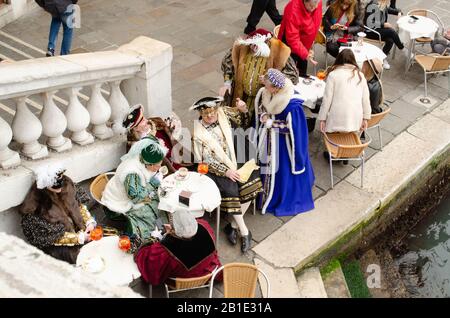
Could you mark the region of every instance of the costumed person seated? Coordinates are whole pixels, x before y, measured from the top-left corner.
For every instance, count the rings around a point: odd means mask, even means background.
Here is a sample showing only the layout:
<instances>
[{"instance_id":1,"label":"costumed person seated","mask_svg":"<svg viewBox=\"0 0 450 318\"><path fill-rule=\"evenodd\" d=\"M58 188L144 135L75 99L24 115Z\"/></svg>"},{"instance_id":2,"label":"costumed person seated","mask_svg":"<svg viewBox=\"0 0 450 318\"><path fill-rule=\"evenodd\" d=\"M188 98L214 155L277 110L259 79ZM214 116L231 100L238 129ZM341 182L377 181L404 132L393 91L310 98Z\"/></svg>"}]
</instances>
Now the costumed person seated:
<instances>
[{"instance_id":1,"label":"costumed person seated","mask_svg":"<svg viewBox=\"0 0 450 318\"><path fill-rule=\"evenodd\" d=\"M178 160L174 160L172 154L172 150L178 143L178 142L182 137L181 131L182 127L181 122L177 115L173 111L170 116L163 120L161 117L155 117L146 119L144 115L144 110L143 105L139 104L132 107L123 121L122 125L128 131L127 138L127 152L134 143L148 136L154 136L163 141L165 146L168 150L166 157L163 159L163 163L168 169L171 174L181 167L187 165L185 164L178 163ZM187 151L185 148L180 151ZM183 153L179 155L182 157Z\"/></svg>"},{"instance_id":2,"label":"costumed person seated","mask_svg":"<svg viewBox=\"0 0 450 318\"><path fill-rule=\"evenodd\" d=\"M224 84L219 93L220 96L225 96L227 92L233 101L240 97L248 106L250 114L250 125L253 121L254 99L258 91L261 87L260 76L264 75L268 68L275 68L280 70L295 83L297 83L299 74L294 61L290 56L291 52L290 48L281 41L273 37L269 31L262 29L258 29L244 38L238 38L231 49L227 52L222 62L222 69L224 77ZM228 105L232 102L227 100Z\"/></svg>"},{"instance_id":3,"label":"costumed person seated","mask_svg":"<svg viewBox=\"0 0 450 318\"><path fill-rule=\"evenodd\" d=\"M212 229L206 221L201 219L196 220L187 210L181 209L169 214L170 223L164 225L166 232L161 241L143 244L135 254L135 261L144 280L151 285L159 285L165 282L171 284L169 278L174 277L183 278L187 278L203 276L213 272L217 268L221 266L218 256L215 244L215 237Z\"/></svg>"},{"instance_id":4,"label":"costumed person seated","mask_svg":"<svg viewBox=\"0 0 450 318\"><path fill-rule=\"evenodd\" d=\"M340 46L351 42L357 33L363 30L362 22L358 18L357 0L336 0L328 8L323 18L324 31L327 38L326 48L328 53L335 57L338 55Z\"/></svg>"},{"instance_id":5,"label":"costumed person seated","mask_svg":"<svg viewBox=\"0 0 450 318\"><path fill-rule=\"evenodd\" d=\"M124 232L130 236L136 236L143 240L149 239L156 226L156 220L159 218L167 223L167 218L166 214L158 209L159 199L157 192L162 176L159 170L163 159L168 151L155 137L151 136L135 143L127 154L123 156L114 176L107 183L102 196L101 202L106 207L105 212L106 216L115 221L126 221Z\"/></svg>"},{"instance_id":6,"label":"costumed person seated","mask_svg":"<svg viewBox=\"0 0 450 318\"><path fill-rule=\"evenodd\" d=\"M265 77L265 86L258 94L256 101L258 107L256 116L266 128L260 138L260 145L265 146L260 148L259 157L263 163L267 163L265 174L262 172L264 190L261 197L262 213L268 212L278 216L289 216L314 209L314 203L312 192L315 178L308 151L308 128L302 106L303 101L295 90L292 82L276 69L269 69Z\"/></svg>"},{"instance_id":7,"label":"costumed person seated","mask_svg":"<svg viewBox=\"0 0 450 318\"><path fill-rule=\"evenodd\" d=\"M208 164L208 176L215 182L219 189L222 197L220 209L224 212L231 214L234 220L224 228L228 239L233 245L237 244L238 228L241 236L241 249L244 253L250 248L252 236L245 223L243 216L252 201L261 190L262 186L258 171L254 170L251 174L247 176L248 180L242 180L238 171L237 154L234 145L232 127L239 126L248 119L248 111L245 103L238 99L235 107L218 107L223 99L212 97L205 97L193 104L190 109L199 111L200 119L195 121L193 137L194 149L194 155L196 162L203 162ZM237 151L245 151L245 149L237 149Z\"/></svg>"},{"instance_id":8,"label":"costumed person seated","mask_svg":"<svg viewBox=\"0 0 450 318\"><path fill-rule=\"evenodd\" d=\"M32 186L19 210L22 215L21 225L23 229L24 236L30 244L42 250L46 253L56 258L70 263L75 264L81 246L90 241L90 231L95 228L96 222L85 206L80 204L76 197L76 191L74 183L68 176L64 175L65 169L60 163L54 163L53 164L42 166L35 170L36 181Z\"/></svg>"}]
</instances>

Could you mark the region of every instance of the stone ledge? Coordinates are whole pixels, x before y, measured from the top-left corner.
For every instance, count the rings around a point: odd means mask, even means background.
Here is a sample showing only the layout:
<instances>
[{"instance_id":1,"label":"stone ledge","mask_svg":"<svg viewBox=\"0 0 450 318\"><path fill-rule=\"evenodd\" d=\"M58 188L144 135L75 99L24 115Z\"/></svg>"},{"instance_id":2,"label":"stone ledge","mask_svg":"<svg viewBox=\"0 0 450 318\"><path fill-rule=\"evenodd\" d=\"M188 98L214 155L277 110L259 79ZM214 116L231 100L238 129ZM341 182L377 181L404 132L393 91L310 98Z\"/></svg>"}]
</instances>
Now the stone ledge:
<instances>
[{"instance_id":1,"label":"stone ledge","mask_svg":"<svg viewBox=\"0 0 450 318\"><path fill-rule=\"evenodd\" d=\"M16 237L2 233L0 233L0 297L6 297L33 298L37 297L60 298L71 298L75 297L84 298L99 298L103 297L126 298L139 298L143 297L134 292L129 287L116 287L69 264L55 259L45 254L41 251Z\"/></svg>"},{"instance_id":2,"label":"stone ledge","mask_svg":"<svg viewBox=\"0 0 450 318\"><path fill-rule=\"evenodd\" d=\"M351 229L368 217L370 213L379 207L379 201L374 195L353 186L347 182L343 181L332 190L315 202L316 208L312 211L305 213L296 216L259 244L253 249L258 255L276 267L297 269L305 265L315 255L319 253L331 244L338 238L344 235ZM279 249L280 243L284 246L288 246L291 248Z\"/></svg>"},{"instance_id":3,"label":"stone ledge","mask_svg":"<svg viewBox=\"0 0 450 318\"><path fill-rule=\"evenodd\" d=\"M323 281L321 276L320 271L317 267L315 267L304 270L297 279L298 286L301 298L328 298Z\"/></svg>"}]
</instances>

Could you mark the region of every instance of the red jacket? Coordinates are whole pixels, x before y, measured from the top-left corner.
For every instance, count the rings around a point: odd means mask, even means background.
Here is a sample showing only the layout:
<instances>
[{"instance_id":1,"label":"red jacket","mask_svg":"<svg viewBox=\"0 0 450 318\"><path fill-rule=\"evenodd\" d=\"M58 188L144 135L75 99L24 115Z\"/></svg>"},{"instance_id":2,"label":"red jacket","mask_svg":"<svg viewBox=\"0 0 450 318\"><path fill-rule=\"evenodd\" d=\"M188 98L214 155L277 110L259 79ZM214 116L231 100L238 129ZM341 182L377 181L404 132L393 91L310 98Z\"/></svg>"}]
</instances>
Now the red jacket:
<instances>
[{"instance_id":1,"label":"red jacket","mask_svg":"<svg viewBox=\"0 0 450 318\"><path fill-rule=\"evenodd\" d=\"M309 52L312 46L321 24L322 18L322 0L316 9L311 13L306 10L303 0L291 0L285 7L283 18L280 28L278 39L283 39L283 36L285 36L287 44L291 49L292 53L300 57L301 59L306 60Z\"/></svg>"}]
</instances>

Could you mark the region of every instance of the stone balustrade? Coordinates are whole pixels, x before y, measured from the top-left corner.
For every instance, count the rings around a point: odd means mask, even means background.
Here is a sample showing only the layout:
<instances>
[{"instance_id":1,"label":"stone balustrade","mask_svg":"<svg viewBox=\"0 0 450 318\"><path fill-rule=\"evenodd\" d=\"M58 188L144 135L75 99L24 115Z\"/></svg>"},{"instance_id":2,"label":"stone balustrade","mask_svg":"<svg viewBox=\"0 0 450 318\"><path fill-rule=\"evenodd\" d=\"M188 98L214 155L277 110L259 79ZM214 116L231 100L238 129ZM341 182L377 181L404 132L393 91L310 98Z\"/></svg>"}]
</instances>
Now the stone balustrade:
<instances>
[{"instance_id":1,"label":"stone balustrade","mask_svg":"<svg viewBox=\"0 0 450 318\"><path fill-rule=\"evenodd\" d=\"M32 170L44 160L71 160L73 170L67 173L77 182L94 176L99 173L114 169L124 151L124 137L120 133L121 121L131 105L139 103L144 105L146 116L167 116L171 110L171 74L172 48L168 44L141 36L114 51L108 51L43 58L0 64L0 193L11 193L11 189L5 192L1 189L19 184L10 180L13 176L23 175L30 180L22 181L22 186L31 184ZM21 203L28 189L20 189L14 200L0 200L0 212ZM112 156L106 164L102 165L101 160ZM116 148L115 153L98 153L111 151ZM79 163L73 163L78 157Z\"/></svg>"}]
</instances>

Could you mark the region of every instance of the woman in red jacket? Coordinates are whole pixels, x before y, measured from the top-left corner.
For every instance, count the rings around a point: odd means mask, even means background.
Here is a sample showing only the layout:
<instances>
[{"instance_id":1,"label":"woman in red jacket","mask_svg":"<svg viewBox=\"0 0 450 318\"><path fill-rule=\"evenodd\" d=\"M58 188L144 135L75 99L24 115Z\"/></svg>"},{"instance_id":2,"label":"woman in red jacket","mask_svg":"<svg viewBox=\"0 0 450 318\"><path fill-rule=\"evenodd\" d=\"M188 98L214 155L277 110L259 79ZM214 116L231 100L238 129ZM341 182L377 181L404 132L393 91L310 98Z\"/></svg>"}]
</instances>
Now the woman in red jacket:
<instances>
[{"instance_id":1,"label":"woman in red jacket","mask_svg":"<svg viewBox=\"0 0 450 318\"><path fill-rule=\"evenodd\" d=\"M322 0L291 0L285 7L283 18L279 33L279 38L290 47L292 52L291 55L296 62L300 75L306 75L307 67L307 61L310 60L315 66L317 63L314 59L314 54L312 48L313 43L320 27L322 18Z\"/></svg>"}]
</instances>

